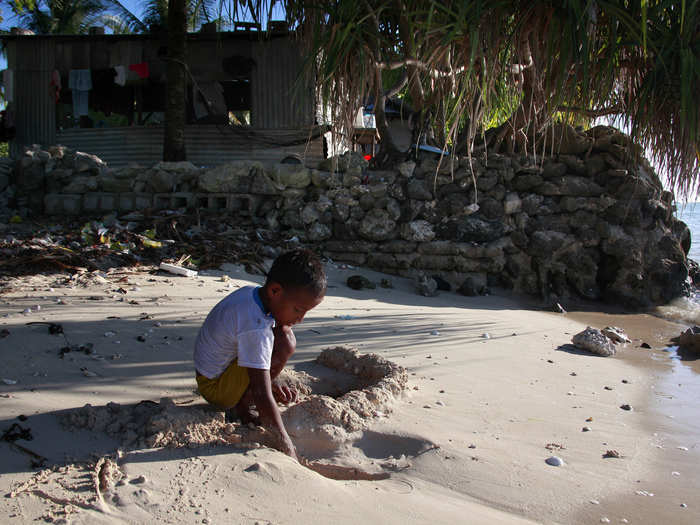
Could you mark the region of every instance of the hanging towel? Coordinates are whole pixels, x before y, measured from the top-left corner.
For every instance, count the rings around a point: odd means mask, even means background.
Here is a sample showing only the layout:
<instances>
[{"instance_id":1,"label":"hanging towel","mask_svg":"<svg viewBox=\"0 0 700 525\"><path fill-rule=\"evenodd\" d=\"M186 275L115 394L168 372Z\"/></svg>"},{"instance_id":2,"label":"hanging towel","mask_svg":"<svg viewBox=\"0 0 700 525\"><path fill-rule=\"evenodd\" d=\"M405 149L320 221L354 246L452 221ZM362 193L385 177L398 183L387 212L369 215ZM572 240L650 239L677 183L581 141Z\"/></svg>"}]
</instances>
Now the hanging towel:
<instances>
[{"instance_id":1,"label":"hanging towel","mask_svg":"<svg viewBox=\"0 0 700 525\"><path fill-rule=\"evenodd\" d=\"M6 69L2 71L2 80L4 87L4 97L6 102L13 102L14 94L14 86L13 79L14 77L12 69Z\"/></svg>"},{"instance_id":2,"label":"hanging towel","mask_svg":"<svg viewBox=\"0 0 700 525\"><path fill-rule=\"evenodd\" d=\"M88 109L89 105L88 103L89 91L85 90L72 90L73 110L73 117L88 116Z\"/></svg>"},{"instance_id":3,"label":"hanging towel","mask_svg":"<svg viewBox=\"0 0 700 525\"><path fill-rule=\"evenodd\" d=\"M91 73L90 69L74 69L70 70L69 77L69 89L74 90L87 91L92 89L92 84Z\"/></svg>"},{"instance_id":4,"label":"hanging towel","mask_svg":"<svg viewBox=\"0 0 700 525\"><path fill-rule=\"evenodd\" d=\"M81 69L79 70L71 70L69 74L69 87L72 91L73 107L73 116L76 117L88 115L88 98L89 92L92 88L92 84L91 71L88 69Z\"/></svg>"},{"instance_id":5,"label":"hanging towel","mask_svg":"<svg viewBox=\"0 0 700 525\"><path fill-rule=\"evenodd\" d=\"M117 85L124 86L126 82L126 73L127 73L125 65L118 65L114 67L116 74L114 81Z\"/></svg>"},{"instance_id":6,"label":"hanging towel","mask_svg":"<svg viewBox=\"0 0 700 525\"><path fill-rule=\"evenodd\" d=\"M147 61L142 63L134 64L129 65L129 70L133 71L140 77L138 78L144 79L149 77L149 67Z\"/></svg>"},{"instance_id":7,"label":"hanging towel","mask_svg":"<svg viewBox=\"0 0 700 525\"><path fill-rule=\"evenodd\" d=\"M60 98L60 94L62 87L60 72L58 70L54 70L51 75L50 89L57 104Z\"/></svg>"}]
</instances>

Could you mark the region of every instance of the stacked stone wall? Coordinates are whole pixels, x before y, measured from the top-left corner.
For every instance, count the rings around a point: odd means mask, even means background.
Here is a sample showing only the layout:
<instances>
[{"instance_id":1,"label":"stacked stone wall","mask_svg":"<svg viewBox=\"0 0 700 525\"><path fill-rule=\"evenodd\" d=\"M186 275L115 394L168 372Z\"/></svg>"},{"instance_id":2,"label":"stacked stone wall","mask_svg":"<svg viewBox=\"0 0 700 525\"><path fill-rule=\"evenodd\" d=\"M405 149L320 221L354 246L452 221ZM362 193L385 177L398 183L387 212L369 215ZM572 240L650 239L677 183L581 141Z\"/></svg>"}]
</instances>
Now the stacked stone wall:
<instances>
[{"instance_id":1,"label":"stacked stone wall","mask_svg":"<svg viewBox=\"0 0 700 525\"><path fill-rule=\"evenodd\" d=\"M491 286L501 286L552 300L574 296L640 305L664 303L686 291L690 234L686 225L674 217L674 199L645 160L632 158L629 138L613 128L601 127L579 134L579 141L546 158L515 155L482 154L468 159L428 155L401 163L391 170L371 171L361 156L350 153L325 161L318 170L295 165L241 161L206 169L184 162L111 170L97 157L59 147L29 149L16 165L15 183L18 203L37 213L73 215L183 208L229 214L255 227L284 231L317 248L331 259L404 276L437 275L465 293L481 293Z\"/></svg>"}]
</instances>

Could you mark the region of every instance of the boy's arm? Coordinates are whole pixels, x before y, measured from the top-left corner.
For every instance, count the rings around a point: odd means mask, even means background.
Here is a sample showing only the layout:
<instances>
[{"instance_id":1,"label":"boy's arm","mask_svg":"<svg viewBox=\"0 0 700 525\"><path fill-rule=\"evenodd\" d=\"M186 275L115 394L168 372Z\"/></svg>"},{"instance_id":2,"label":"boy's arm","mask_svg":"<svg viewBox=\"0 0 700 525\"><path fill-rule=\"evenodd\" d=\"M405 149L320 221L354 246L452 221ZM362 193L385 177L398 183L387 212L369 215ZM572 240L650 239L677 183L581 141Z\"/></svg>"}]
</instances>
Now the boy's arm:
<instances>
[{"instance_id":1,"label":"boy's arm","mask_svg":"<svg viewBox=\"0 0 700 525\"><path fill-rule=\"evenodd\" d=\"M270 371L262 369L248 368L251 393L256 406L264 423L270 426L279 433L282 441L282 450L293 458L298 460L294 446L283 424L279 410L273 396L271 386Z\"/></svg>"}]
</instances>

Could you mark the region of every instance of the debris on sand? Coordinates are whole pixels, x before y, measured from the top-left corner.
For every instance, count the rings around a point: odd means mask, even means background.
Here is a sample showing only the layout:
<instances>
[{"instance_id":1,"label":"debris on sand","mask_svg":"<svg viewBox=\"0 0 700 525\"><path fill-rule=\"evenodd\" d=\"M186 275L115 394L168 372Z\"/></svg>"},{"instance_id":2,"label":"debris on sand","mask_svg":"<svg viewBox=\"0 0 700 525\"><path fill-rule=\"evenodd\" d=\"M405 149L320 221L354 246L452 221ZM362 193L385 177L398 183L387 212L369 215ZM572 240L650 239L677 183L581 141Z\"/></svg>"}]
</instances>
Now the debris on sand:
<instances>
[{"instance_id":1,"label":"debris on sand","mask_svg":"<svg viewBox=\"0 0 700 525\"><path fill-rule=\"evenodd\" d=\"M177 265L161 262L159 269L167 272L173 274L188 277L195 277L199 274L197 271L182 267Z\"/></svg>"},{"instance_id":2,"label":"debris on sand","mask_svg":"<svg viewBox=\"0 0 700 525\"><path fill-rule=\"evenodd\" d=\"M612 340L605 335L599 330L589 326L583 331L573 336L572 343L579 348L590 352L594 354L606 357L615 355L616 349Z\"/></svg>"}]
</instances>

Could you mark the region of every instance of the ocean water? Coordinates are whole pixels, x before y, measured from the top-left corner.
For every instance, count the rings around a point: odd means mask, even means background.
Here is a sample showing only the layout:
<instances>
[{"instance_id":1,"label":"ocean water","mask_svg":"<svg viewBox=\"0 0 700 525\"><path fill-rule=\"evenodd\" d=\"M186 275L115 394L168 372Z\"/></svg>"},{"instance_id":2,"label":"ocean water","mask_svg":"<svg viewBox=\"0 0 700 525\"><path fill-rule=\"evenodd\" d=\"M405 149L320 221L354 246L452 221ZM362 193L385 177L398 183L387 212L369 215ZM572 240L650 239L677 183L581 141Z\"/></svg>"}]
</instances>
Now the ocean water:
<instances>
[{"instance_id":1,"label":"ocean water","mask_svg":"<svg viewBox=\"0 0 700 525\"><path fill-rule=\"evenodd\" d=\"M690 297L676 299L672 303L656 308L656 314L668 319L681 322L690 325L700 325L700 293L697 292ZM691 233L691 245L688 257L700 263L700 201L696 202L679 203L677 208L676 217L687 224Z\"/></svg>"},{"instance_id":2,"label":"ocean water","mask_svg":"<svg viewBox=\"0 0 700 525\"><path fill-rule=\"evenodd\" d=\"M676 217L687 224L691 232L691 237L692 241L689 256L693 260L700 262L700 202L689 202L684 204L679 204Z\"/></svg>"}]
</instances>

